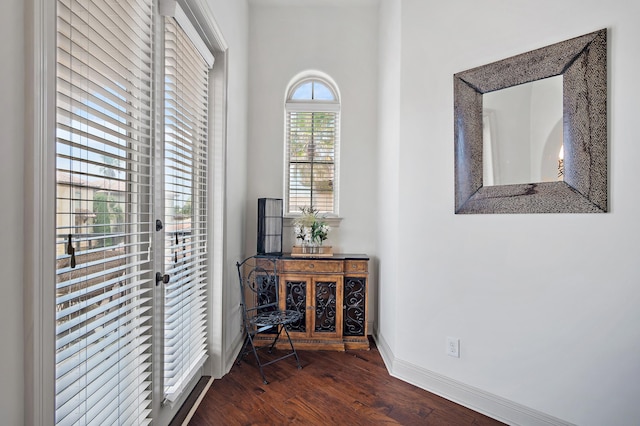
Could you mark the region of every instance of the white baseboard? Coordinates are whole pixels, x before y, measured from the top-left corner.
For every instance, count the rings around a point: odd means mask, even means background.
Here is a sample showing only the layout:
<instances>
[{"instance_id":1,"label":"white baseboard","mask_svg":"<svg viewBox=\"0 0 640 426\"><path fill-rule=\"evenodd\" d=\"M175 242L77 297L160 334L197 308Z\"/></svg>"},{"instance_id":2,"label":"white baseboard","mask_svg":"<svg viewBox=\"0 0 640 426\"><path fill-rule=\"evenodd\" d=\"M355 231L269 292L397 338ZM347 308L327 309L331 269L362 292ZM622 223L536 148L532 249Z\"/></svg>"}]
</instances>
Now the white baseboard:
<instances>
[{"instance_id":1,"label":"white baseboard","mask_svg":"<svg viewBox=\"0 0 640 426\"><path fill-rule=\"evenodd\" d=\"M226 354L223 375L226 375L231 369L239 354L241 349L244 342L245 334L243 333L239 333L234 340Z\"/></svg>"},{"instance_id":2,"label":"white baseboard","mask_svg":"<svg viewBox=\"0 0 640 426\"><path fill-rule=\"evenodd\" d=\"M573 424L495 395L457 381L426 369L396 358L388 345L382 336L375 333L374 337L379 351L390 375L461 405L510 425L535 426L570 426Z\"/></svg>"}]
</instances>

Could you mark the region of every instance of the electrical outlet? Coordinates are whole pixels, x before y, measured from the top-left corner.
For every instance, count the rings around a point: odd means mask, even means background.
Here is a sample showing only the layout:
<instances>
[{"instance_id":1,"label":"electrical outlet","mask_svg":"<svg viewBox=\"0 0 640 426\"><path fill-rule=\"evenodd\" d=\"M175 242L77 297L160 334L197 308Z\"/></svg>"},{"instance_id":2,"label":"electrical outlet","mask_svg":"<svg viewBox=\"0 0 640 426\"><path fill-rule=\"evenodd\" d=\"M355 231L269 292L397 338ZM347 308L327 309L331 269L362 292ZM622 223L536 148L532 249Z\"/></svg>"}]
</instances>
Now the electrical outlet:
<instances>
[{"instance_id":1,"label":"electrical outlet","mask_svg":"<svg viewBox=\"0 0 640 426\"><path fill-rule=\"evenodd\" d=\"M447 337L446 342L446 351L447 355L458 358L460 357L460 340L457 338L451 337Z\"/></svg>"}]
</instances>

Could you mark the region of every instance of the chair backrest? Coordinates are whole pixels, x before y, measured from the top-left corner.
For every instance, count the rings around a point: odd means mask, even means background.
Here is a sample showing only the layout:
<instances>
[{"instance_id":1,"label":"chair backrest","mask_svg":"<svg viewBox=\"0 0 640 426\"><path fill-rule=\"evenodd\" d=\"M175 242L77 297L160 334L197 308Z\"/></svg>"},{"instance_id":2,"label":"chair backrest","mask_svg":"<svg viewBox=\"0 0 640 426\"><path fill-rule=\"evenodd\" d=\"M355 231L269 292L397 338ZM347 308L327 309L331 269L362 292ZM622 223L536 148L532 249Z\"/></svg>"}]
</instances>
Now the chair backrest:
<instances>
[{"instance_id":1,"label":"chair backrest","mask_svg":"<svg viewBox=\"0 0 640 426\"><path fill-rule=\"evenodd\" d=\"M277 270L277 259L273 257L259 256L252 256L236 264L238 271L238 275L241 293L241 303L245 313L249 316L259 313L278 310L279 296Z\"/></svg>"}]
</instances>

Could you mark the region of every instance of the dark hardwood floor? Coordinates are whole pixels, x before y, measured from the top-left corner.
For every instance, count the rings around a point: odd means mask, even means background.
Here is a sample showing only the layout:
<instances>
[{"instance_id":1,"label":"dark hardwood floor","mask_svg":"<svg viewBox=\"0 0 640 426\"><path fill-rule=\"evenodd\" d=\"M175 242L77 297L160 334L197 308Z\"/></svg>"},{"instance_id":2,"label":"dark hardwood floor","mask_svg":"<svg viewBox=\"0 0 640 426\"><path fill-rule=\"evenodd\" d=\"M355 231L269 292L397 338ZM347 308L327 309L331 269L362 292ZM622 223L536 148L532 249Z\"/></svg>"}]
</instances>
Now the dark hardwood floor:
<instances>
[{"instance_id":1,"label":"dark hardwood floor","mask_svg":"<svg viewBox=\"0 0 640 426\"><path fill-rule=\"evenodd\" d=\"M248 355L240 365L234 365L230 373L213 383L196 411L189 424L193 426L220 425L280 425L289 424L324 425L366 425L389 424L412 425L501 425L502 423L406 383L389 375L374 342L370 351L329 352L325 351L298 351L303 370L296 369L294 358L290 358L265 367L265 372L269 385L263 384L253 357Z\"/></svg>"}]
</instances>

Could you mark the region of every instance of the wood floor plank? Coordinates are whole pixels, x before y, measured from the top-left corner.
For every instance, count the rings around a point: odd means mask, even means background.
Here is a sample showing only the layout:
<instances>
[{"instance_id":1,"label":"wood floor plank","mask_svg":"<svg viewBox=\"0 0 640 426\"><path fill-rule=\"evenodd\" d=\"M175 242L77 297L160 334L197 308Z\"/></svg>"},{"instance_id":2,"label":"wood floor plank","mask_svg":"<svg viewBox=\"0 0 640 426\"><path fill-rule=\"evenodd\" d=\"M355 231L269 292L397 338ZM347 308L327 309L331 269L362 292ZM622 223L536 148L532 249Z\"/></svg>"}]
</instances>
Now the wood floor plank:
<instances>
[{"instance_id":1,"label":"wood floor plank","mask_svg":"<svg viewBox=\"0 0 640 426\"><path fill-rule=\"evenodd\" d=\"M317 425L460 425L493 426L502 423L404 382L389 375L377 349L372 341L372 349L368 351L331 352L325 351L298 351L303 369L297 370L294 358L290 358L265 367L265 373L270 383L264 386L254 359L248 357L239 365L234 365L230 372L221 379L214 381L189 424L193 426L228 425L277 425L294 424ZM283 353L277 351L273 354L263 354L266 358L279 356Z\"/></svg>"}]
</instances>

